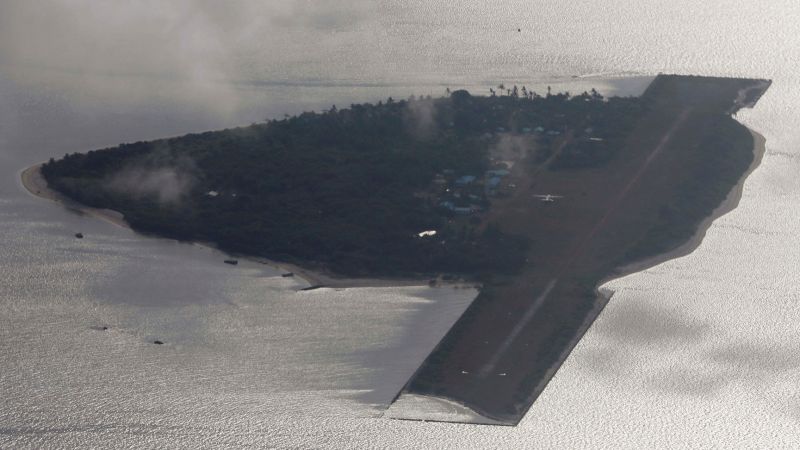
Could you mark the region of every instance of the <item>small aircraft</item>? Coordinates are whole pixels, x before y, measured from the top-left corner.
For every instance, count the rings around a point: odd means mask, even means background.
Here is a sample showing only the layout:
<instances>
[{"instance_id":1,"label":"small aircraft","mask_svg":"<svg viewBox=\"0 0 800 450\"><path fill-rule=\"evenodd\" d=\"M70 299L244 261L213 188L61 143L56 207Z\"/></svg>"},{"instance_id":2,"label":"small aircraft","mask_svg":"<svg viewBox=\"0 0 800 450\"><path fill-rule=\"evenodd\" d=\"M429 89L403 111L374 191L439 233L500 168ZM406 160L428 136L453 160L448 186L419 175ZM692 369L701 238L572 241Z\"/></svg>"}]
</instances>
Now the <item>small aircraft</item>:
<instances>
[{"instance_id":1,"label":"small aircraft","mask_svg":"<svg viewBox=\"0 0 800 450\"><path fill-rule=\"evenodd\" d=\"M559 199L564 197L559 195L545 194L541 194L543 195L535 195L533 196L538 198L543 202L555 202L555 199Z\"/></svg>"}]
</instances>

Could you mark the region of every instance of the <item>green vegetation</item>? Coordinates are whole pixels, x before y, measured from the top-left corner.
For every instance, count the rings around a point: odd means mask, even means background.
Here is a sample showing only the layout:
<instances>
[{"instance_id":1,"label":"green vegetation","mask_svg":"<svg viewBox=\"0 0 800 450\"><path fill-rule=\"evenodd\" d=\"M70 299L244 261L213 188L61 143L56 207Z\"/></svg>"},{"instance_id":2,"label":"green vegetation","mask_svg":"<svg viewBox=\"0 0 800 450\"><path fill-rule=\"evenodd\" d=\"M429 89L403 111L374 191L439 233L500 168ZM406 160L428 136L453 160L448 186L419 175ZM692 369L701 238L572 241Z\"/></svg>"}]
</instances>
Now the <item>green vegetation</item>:
<instances>
[{"instance_id":1,"label":"green vegetation","mask_svg":"<svg viewBox=\"0 0 800 450\"><path fill-rule=\"evenodd\" d=\"M625 264L671 250L692 237L699 225L723 200L752 162L753 140L748 130L729 116L742 106L755 103L770 83L763 80L660 75L640 98L604 98L596 93L539 95L525 88L500 86L485 98L457 90L441 98L415 98L306 113L253 126L131 144L64 157L41 167L50 186L84 204L121 211L136 230L187 240L209 241L230 252L266 257L354 276L465 276L483 281L482 291L408 383L404 391L451 398L505 423L516 423L539 394L547 379L600 311L595 286ZM533 195L557 193L559 201L543 203Z\"/></svg>"},{"instance_id":2,"label":"green vegetation","mask_svg":"<svg viewBox=\"0 0 800 450\"><path fill-rule=\"evenodd\" d=\"M530 196L510 200L508 213L497 222L513 226L531 239L530 263L516 276L500 277L484 288L405 386L404 392L437 396L455 400L490 418L509 424L516 424L539 395L549 379L602 308L595 291L597 284L626 264L672 250L692 237L703 220L723 201L753 161L753 139L749 131L730 116L745 104L753 104L769 85L767 80L670 76L659 76L631 109L642 112L634 121L623 115L613 124L620 135L590 133L585 127L565 129L566 138L535 157L534 166L550 159L548 170L536 172L535 190L567 195L550 206L530 205ZM735 100L747 89L751 93L743 103Z\"/></svg>"},{"instance_id":3,"label":"green vegetation","mask_svg":"<svg viewBox=\"0 0 800 450\"><path fill-rule=\"evenodd\" d=\"M728 117L720 116L712 116L706 120L705 128L709 131L695 148L703 150L688 154L686 166L691 172L684 182L676 186L675 192L670 201L662 202L658 212L658 217L640 240L634 243L621 260L620 265L632 262L672 250L688 240L693 236L698 226L715 208L721 204L735 184L753 161L753 138L748 130Z\"/></svg>"},{"instance_id":4,"label":"green vegetation","mask_svg":"<svg viewBox=\"0 0 800 450\"><path fill-rule=\"evenodd\" d=\"M476 97L463 90L442 98L416 98L359 105L317 113L311 112L246 127L131 144L64 157L43 166L42 172L52 187L84 204L121 211L134 229L180 239L213 242L224 250L324 268L343 275L402 276L449 273L481 277L491 273L513 273L523 264L527 240L481 225L480 213L489 207L482 175L490 168L489 151L505 135L530 135L541 143L546 154L557 130L590 129L593 137L608 139L625 135L619 124L627 126L643 107L637 99L605 99L595 92L574 96L567 94L541 96L514 88L504 96ZM456 178L474 174L479 181L450 191ZM607 150L601 156L582 160L583 166L608 160ZM437 230L436 236L421 238L416 235L425 230ZM456 216L472 206L468 219Z\"/></svg>"}]
</instances>

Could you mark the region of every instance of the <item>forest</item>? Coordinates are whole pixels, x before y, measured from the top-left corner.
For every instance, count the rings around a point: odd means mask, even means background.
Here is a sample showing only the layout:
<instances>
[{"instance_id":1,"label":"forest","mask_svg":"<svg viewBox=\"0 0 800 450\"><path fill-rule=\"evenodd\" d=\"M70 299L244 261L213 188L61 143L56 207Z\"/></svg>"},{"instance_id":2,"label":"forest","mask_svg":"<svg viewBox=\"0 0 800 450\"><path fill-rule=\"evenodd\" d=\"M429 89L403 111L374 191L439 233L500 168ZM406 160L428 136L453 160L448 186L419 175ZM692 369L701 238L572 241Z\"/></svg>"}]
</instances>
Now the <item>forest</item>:
<instances>
[{"instance_id":1,"label":"forest","mask_svg":"<svg viewBox=\"0 0 800 450\"><path fill-rule=\"evenodd\" d=\"M502 233L494 224L476 227L480 217L466 223L440 208L434 196L433 180L446 174L448 184L460 176L485 173L490 167L489 150L506 134L530 134L545 155L556 135L575 129L577 138L553 165L559 169L600 166L613 157L614 143L621 140L647 105L638 98L604 98L595 91L575 96L565 93L541 95L515 87L486 96L475 96L461 89L439 98L417 97L397 101L393 99L311 112L242 127L145 142L126 143L113 148L70 154L45 164L41 171L51 187L88 206L118 210L135 230L187 241L211 242L228 252L302 264L347 276L409 276L451 274L480 279L490 273L514 273L524 263L527 239ZM436 229L436 236L419 237L419 232Z\"/></svg>"}]
</instances>

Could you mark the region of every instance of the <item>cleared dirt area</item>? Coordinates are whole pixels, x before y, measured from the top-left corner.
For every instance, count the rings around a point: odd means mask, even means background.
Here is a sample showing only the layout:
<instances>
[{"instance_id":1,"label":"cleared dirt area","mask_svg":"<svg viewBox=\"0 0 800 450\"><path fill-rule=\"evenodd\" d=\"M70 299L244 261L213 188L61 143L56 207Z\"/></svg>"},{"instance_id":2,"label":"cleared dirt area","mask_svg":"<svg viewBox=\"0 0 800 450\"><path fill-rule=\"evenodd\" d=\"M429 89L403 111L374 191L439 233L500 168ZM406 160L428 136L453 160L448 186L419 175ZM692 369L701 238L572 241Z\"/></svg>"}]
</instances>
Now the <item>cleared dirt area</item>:
<instances>
[{"instance_id":1,"label":"cleared dirt area","mask_svg":"<svg viewBox=\"0 0 800 450\"><path fill-rule=\"evenodd\" d=\"M571 131L553 143L552 157L536 165L531 154L514 165L508 181L516 186L504 197L493 201L488 220L499 225L502 231L529 237L531 245L526 266L515 276L498 277L485 285L479 296L411 379L402 392L442 397L467 406L484 416L511 426L518 423L608 299L596 297L595 286L625 264L671 250L687 241L699 224L720 204L752 162L753 139L749 132L729 116L741 107L753 105L770 84L762 80L658 76L643 96L649 107L609 163L593 168L553 170L548 165L572 138ZM541 201L540 194L559 195L553 201Z\"/></svg>"}]
</instances>

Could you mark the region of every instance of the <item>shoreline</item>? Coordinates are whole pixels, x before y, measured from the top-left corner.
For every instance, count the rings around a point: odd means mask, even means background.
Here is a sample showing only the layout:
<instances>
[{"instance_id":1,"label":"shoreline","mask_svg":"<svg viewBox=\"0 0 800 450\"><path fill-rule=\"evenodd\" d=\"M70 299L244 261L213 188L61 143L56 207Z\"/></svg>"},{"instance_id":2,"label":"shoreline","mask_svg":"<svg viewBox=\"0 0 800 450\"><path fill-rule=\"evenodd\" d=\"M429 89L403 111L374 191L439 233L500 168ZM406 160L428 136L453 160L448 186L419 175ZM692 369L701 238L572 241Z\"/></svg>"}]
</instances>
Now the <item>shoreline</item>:
<instances>
[{"instance_id":1,"label":"shoreline","mask_svg":"<svg viewBox=\"0 0 800 450\"><path fill-rule=\"evenodd\" d=\"M381 414L382 418L397 420L459 424L502 426L511 426L506 423L492 419L469 406L452 399L431 395L404 393L397 396ZM410 411L404 411L405 403L414 403L414 405L409 405Z\"/></svg>"},{"instance_id":2,"label":"shoreline","mask_svg":"<svg viewBox=\"0 0 800 450\"><path fill-rule=\"evenodd\" d=\"M94 208L81 204L71 199L52 189L50 189L40 170L43 163L38 163L23 170L20 175L22 185L31 195L48 200L62 205L66 208L79 213L91 216L123 228L132 229L124 219L124 215L114 210Z\"/></svg>"},{"instance_id":3,"label":"shoreline","mask_svg":"<svg viewBox=\"0 0 800 450\"><path fill-rule=\"evenodd\" d=\"M638 261L627 264L616 269L613 274L601 280L595 288L596 298L594 306L587 316L585 321L556 362L552 364L540 383L532 392L533 401L541 394L574 349L591 327L614 295L614 291L604 287L609 282L636 273L642 272L667 261L686 256L698 248L714 221L735 209L742 198L745 181L761 163L766 152L766 139L760 133L748 128L754 140L752 162L722 203L715 208L710 215L703 219L690 239L672 250ZM234 255L232 257L269 266L279 271L294 273L294 278L302 279L311 289L322 288L339 289L369 287L400 287L475 288L477 283L464 281L444 282L440 280L432 287L426 279L340 278L289 263L280 263L261 257ZM74 201L49 188L40 171L43 162L24 169L20 175L22 185L31 195L58 203L71 210L97 218L127 229L134 231L119 212L108 209L92 208ZM493 418L488 414L482 414L472 406L444 396L425 396L450 403L466 409L496 424L502 424L502 419ZM221 251L212 244L199 242L190 243L213 250ZM418 420L439 421L435 419L416 419L399 415L390 418L404 420ZM403 394L402 389L398 396Z\"/></svg>"},{"instance_id":4,"label":"shoreline","mask_svg":"<svg viewBox=\"0 0 800 450\"><path fill-rule=\"evenodd\" d=\"M595 302L582 325L566 347L557 361L552 364L533 392L534 402L543 391L547 385L555 376L565 361L592 326L616 292L604 286L610 282L636 273L643 272L662 263L689 255L699 247L713 222L735 209L738 205L743 195L745 181L761 163L766 151L766 140L764 136L747 127L754 139L753 152L753 160L747 170L742 174L737 183L722 202L698 226L695 232L690 239L672 250L642 260L627 264L616 269L615 273L601 280L595 288Z\"/></svg>"},{"instance_id":5,"label":"shoreline","mask_svg":"<svg viewBox=\"0 0 800 450\"><path fill-rule=\"evenodd\" d=\"M437 279L435 285L430 285L430 278L404 278L392 279L370 278L351 278L337 277L330 274L305 268L296 264L276 262L263 257L234 254L230 254L219 249L214 244L194 241L189 242L194 245L228 254L232 257L268 266L284 273L292 273L294 278L301 279L309 286L302 290L310 290L320 288L329 288L338 289L374 287L378 288L389 287L417 287L467 289L473 289L477 287L477 283L462 280L452 281L445 281ZM24 169L20 174L21 184L31 195L57 203L72 211L99 219L120 227L136 232L126 221L123 214L115 210L90 207L77 202L50 188L41 173L41 166L45 163L38 163Z\"/></svg>"},{"instance_id":6,"label":"shoreline","mask_svg":"<svg viewBox=\"0 0 800 450\"><path fill-rule=\"evenodd\" d=\"M603 286L609 282L632 274L644 271L667 261L688 255L698 248L714 221L732 211L738 206L743 194L745 181L761 163L766 150L766 140L764 136L748 127L748 129L754 139L753 160L748 168L742 175L735 186L728 194L723 202L714 209L710 215L703 219L690 239L672 250L624 265L616 269L614 274L602 280L598 283L596 290L599 294Z\"/></svg>"},{"instance_id":7,"label":"shoreline","mask_svg":"<svg viewBox=\"0 0 800 450\"><path fill-rule=\"evenodd\" d=\"M531 392L532 404L539 397L577 345L583 338L616 293L612 290L604 287L608 282L636 273L642 272L667 261L680 258L691 253L699 247L708 230L714 221L735 209L738 205L743 195L745 181L750 175L761 163L766 150L766 140L764 136L747 127L754 139L753 150L753 161L720 205L715 208L710 215L703 219L690 239L674 249L642 260L627 264L616 269L613 274L599 281L595 288L595 302L581 326L566 346L556 361L550 366L541 380ZM504 419L493 417L489 414L482 413L474 406L446 396L415 394L453 403L483 417L488 420L498 422L502 425ZM411 417L405 418L395 416L394 419L419 420ZM408 393L401 390L398 397Z\"/></svg>"}]
</instances>

